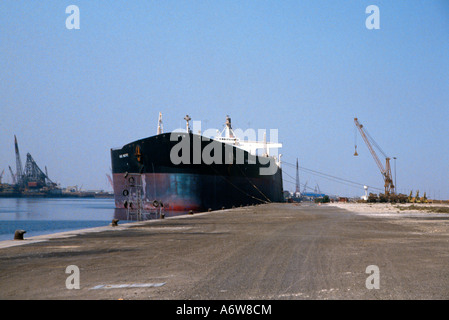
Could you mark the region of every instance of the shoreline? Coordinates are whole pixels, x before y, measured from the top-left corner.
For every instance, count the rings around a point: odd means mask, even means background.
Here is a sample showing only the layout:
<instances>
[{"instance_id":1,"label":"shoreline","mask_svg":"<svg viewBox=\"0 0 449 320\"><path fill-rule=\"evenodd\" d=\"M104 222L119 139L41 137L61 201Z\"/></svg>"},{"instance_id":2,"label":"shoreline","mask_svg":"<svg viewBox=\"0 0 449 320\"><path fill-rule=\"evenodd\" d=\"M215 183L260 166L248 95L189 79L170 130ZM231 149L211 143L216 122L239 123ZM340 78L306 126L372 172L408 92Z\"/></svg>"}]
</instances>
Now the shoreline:
<instances>
[{"instance_id":1,"label":"shoreline","mask_svg":"<svg viewBox=\"0 0 449 320\"><path fill-rule=\"evenodd\" d=\"M112 223L106 226L86 228L73 230L26 237L26 232L23 240L0 240L0 249L23 245L49 241L51 240L68 238L90 233L97 233L107 231L121 231L129 228L143 226L152 223L157 223L165 220L176 219L180 219L187 218L193 216L199 216L207 214L214 212L215 211L205 212L197 213L193 215L186 214L169 217L162 219L155 219L140 221L135 221L129 222L126 220L121 220L126 222L120 223L120 219L117 226L112 226ZM13 238L15 234L11 234L11 238ZM225 210L219 210L222 211L227 211Z\"/></svg>"}]
</instances>

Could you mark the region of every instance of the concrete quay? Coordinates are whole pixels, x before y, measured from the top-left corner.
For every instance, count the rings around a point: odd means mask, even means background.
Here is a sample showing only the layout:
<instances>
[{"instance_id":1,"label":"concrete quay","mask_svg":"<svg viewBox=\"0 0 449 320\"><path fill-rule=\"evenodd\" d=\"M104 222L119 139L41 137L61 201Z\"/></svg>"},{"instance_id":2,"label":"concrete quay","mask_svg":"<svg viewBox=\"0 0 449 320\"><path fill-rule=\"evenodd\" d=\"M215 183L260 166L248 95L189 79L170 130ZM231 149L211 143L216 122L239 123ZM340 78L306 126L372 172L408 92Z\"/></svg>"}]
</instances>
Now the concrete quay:
<instances>
[{"instance_id":1,"label":"concrete quay","mask_svg":"<svg viewBox=\"0 0 449 320\"><path fill-rule=\"evenodd\" d=\"M0 300L24 299L29 300L118 300L263 300L388 299L449 299L449 215L399 213L382 215L357 212L357 208L351 207L351 211L331 205L302 204L279 204L273 203L135 223L123 224L48 236L44 236L0 242ZM75 288L78 279L79 289Z\"/></svg>"}]
</instances>

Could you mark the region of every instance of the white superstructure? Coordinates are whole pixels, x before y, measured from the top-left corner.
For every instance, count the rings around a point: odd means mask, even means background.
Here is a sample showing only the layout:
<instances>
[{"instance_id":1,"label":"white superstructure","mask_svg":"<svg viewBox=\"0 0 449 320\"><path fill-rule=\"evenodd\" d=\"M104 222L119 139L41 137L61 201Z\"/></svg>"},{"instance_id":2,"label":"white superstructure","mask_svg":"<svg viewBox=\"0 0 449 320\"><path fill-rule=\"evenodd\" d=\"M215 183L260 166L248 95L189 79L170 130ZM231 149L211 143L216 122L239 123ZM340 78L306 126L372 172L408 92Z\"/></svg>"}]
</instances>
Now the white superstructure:
<instances>
[{"instance_id":1,"label":"white superstructure","mask_svg":"<svg viewBox=\"0 0 449 320\"><path fill-rule=\"evenodd\" d=\"M265 131L263 141L247 141L239 139L235 134L232 128L231 124L231 120L229 116L226 116L226 120L225 127L219 135L214 138L214 140L224 143L233 145L246 151L253 155L257 155L257 150L262 149L263 151L262 156L269 157L270 155L270 149L277 149L282 147L281 143L266 142L266 135ZM281 162L281 153L277 160L275 155L272 157L276 159L277 164L280 166Z\"/></svg>"}]
</instances>

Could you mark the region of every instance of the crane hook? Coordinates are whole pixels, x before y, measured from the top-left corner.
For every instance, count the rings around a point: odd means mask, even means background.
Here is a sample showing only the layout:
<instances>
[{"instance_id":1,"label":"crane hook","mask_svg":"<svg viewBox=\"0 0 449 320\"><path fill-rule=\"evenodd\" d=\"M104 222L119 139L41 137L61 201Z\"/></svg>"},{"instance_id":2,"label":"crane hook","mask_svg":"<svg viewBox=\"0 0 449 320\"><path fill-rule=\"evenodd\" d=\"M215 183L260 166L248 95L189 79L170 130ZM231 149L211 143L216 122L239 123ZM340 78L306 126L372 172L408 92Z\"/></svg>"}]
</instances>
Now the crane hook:
<instances>
[{"instance_id":1,"label":"crane hook","mask_svg":"<svg viewBox=\"0 0 449 320\"><path fill-rule=\"evenodd\" d=\"M358 156L357 149L357 145L355 145L355 151L354 156Z\"/></svg>"}]
</instances>

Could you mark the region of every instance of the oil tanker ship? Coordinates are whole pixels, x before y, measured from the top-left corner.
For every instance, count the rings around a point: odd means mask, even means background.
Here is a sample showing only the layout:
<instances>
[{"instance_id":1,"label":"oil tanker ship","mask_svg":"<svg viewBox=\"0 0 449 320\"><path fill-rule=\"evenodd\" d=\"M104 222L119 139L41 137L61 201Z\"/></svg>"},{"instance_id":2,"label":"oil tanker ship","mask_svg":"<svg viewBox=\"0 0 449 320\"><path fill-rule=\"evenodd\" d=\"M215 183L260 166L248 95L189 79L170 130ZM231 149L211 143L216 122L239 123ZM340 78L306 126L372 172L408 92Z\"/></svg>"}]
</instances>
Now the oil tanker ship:
<instances>
[{"instance_id":1,"label":"oil tanker ship","mask_svg":"<svg viewBox=\"0 0 449 320\"><path fill-rule=\"evenodd\" d=\"M177 212L196 212L271 202L283 202L283 194L281 156L270 156L268 150L283 147L280 143L267 142L264 134L264 141L242 141L236 137L231 126L231 120L227 115L225 126L222 132L212 139L200 134L194 134L190 128L190 117L186 115L186 130L164 133L162 129L162 117L159 113L159 121L156 135L129 143L120 148L111 149L111 157L115 205L117 209L139 207L146 211L163 206L165 210ZM263 149L263 154L257 155L257 149Z\"/></svg>"}]
</instances>

